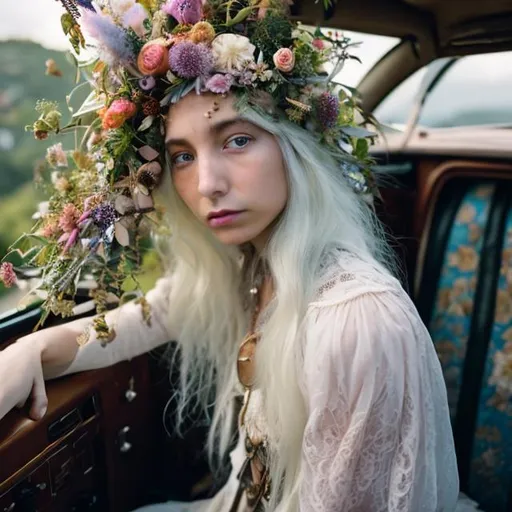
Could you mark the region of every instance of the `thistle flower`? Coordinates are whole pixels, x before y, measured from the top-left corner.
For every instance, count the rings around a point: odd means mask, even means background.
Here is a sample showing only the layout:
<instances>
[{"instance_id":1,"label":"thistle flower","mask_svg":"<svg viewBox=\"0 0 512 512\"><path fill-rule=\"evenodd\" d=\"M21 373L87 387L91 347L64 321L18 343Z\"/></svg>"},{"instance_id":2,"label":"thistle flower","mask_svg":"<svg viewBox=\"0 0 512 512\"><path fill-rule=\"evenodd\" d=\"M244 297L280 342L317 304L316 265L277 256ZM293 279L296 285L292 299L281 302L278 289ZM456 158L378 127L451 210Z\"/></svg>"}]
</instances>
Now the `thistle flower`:
<instances>
[{"instance_id":1,"label":"thistle flower","mask_svg":"<svg viewBox=\"0 0 512 512\"><path fill-rule=\"evenodd\" d=\"M116 220L117 216L117 213L113 205L109 203L103 203L94 209L91 213L91 217L93 221L100 229L102 233L106 231Z\"/></svg>"},{"instance_id":2,"label":"thistle flower","mask_svg":"<svg viewBox=\"0 0 512 512\"><path fill-rule=\"evenodd\" d=\"M81 26L87 34L98 42L98 48L101 54L101 59L109 64L114 64L118 62L128 63L134 61L134 57L131 46L127 38L126 32L113 21L109 16L86 10L81 17Z\"/></svg>"},{"instance_id":3,"label":"thistle flower","mask_svg":"<svg viewBox=\"0 0 512 512\"><path fill-rule=\"evenodd\" d=\"M8 288L12 287L16 282L17 279L14 270L13 264L9 262L5 262L0 265L0 281Z\"/></svg>"},{"instance_id":4,"label":"thistle flower","mask_svg":"<svg viewBox=\"0 0 512 512\"><path fill-rule=\"evenodd\" d=\"M134 116L137 111L136 105L128 99L116 99L112 103L104 113L102 120L102 127L105 129L113 129L118 128L127 120Z\"/></svg>"},{"instance_id":5,"label":"thistle flower","mask_svg":"<svg viewBox=\"0 0 512 512\"><path fill-rule=\"evenodd\" d=\"M66 154L62 147L62 143L58 143L51 146L47 149L46 160L51 167L68 167L68 162Z\"/></svg>"},{"instance_id":6,"label":"thistle flower","mask_svg":"<svg viewBox=\"0 0 512 512\"><path fill-rule=\"evenodd\" d=\"M169 15L173 17L181 24L195 24L202 18L202 0L170 0L162 6L162 10Z\"/></svg>"},{"instance_id":7,"label":"thistle flower","mask_svg":"<svg viewBox=\"0 0 512 512\"><path fill-rule=\"evenodd\" d=\"M205 76L210 72L213 66L213 58L211 50L205 44L195 44L188 41L184 41L173 46L169 53L169 63L172 71L181 77L190 79Z\"/></svg>"},{"instance_id":8,"label":"thistle flower","mask_svg":"<svg viewBox=\"0 0 512 512\"><path fill-rule=\"evenodd\" d=\"M80 213L74 204L68 202L64 207L59 218L58 224L64 233L70 233L77 228L77 222L80 217Z\"/></svg>"},{"instance_id":9,"label":"thistle flower","mask_svg":"<svg viewBox=\"0 0 512 512\"><path fill-rule=\"evenodd\" d=\"M230 89L233 84L233 76L229 74L215 74L207 81L205 85L207 90L217 94L224 94L228 93Z\"/></svg>"},{"instance_id":10,"label":"thistle flower","mask_svg":"<svg viewBox=\"0 0 512 512\"><path fill-rule=\"evenodd\" d=\"M324 92L317 98L316 111L318 120L323 127L327 129L335 126L340 110L338 97L328 92Z\"/></svg>"}]
</instances>

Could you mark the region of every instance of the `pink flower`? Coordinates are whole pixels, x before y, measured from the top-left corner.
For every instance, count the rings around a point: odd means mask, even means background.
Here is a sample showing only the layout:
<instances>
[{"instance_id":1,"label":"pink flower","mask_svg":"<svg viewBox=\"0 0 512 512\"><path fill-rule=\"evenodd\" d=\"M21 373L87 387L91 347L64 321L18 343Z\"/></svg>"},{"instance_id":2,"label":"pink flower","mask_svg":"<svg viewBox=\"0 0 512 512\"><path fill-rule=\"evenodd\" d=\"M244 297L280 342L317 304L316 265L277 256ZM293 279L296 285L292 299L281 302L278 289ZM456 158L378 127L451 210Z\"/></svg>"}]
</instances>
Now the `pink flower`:
<instances>
[{"instance_id":1,"label":"pink flower","mask_svg":"<svg viewBox=\"0 0 512 512\"><path fill-rule=\"evenodd\" d=\"M289 73L293 70L295 63L295 56L292 50L288 48L280 48L273 56L273 60L275 65L277 69L285 73Z\"/></svg>"},{"instance_id":2,"label":"pink flower","mask_svg":"<svg viewBox=\"0 0 512 512\"><path fill-rule=\"evenodd\" d=\"M77 226L78 221L80 217L80 213L74 204L68 202L64 207L59 218L58 224L61 229L66 233L71 233Z\"/></svg>"},{"instance_id":3,"label":"pink flower","mask_svg":"<svg viewBox=\"0 0 512 512\"><path fill-rule=\"evenodd\" d=\"M113 101L107 110L103 113L102 125L104 129L113 129L118 128L127 120L135 115L137 110L136 105L128 99L118 99Z\"/></svg>"},{"instance_id":4,"label":"pink flower","mask_svg":"<svg viewBox=\"0 0 512 512\"><path fill-rule=\"evenodd\" d=\"M54 221L48 221L41 230L40 233L43 237L48 238L52 238L59 232L59 228L56 222Z\"/></svg>"},{"instance_id":5,"label":"pink flower","mask_svg":"<svg viewBox=\"0 0 512 512\"><path fill-rule=\"evenodd\" d=\"M157 39L150 41L143 46L137 58L137 64L138 68L144 75L153 76L163 75L169 70L169 64L168 49L165 40L161 39Z\"/></svg>"},{"instance_id":6,"label":"pink flower","mask_svg":"<svg viewBox=\"0 0 512 512\"><path fill-rule=\"evenodd\" d=\"M214 75L205 83L206 89L214 93L220 94L224 94L228 93L233 83L233 76L229 74L221 74L219 73Z\"/></svg>"},{"instance_id":7,"label":"pink flower","mask_svg":"<svg viewBox=\"0 0 512 512\"><path fill-rule=\"evenodd\" d=\"M322 50L325 48L325 45L323 40L319 38L316 38L312 40L312 43L311 43L314 48L321 51Z\"/></svg>"},{"instance_id":8,"label":"pink flower","mask_svg":"<svg viewBox=\"0 0 512 512\"><path fill-rule=\"evenodd\" d=\"M148 17L147 13L142 4L136 3L129 9L123 14L122 21L123 25L127 28L132 28L137 35L141 38L143 38L145 34L146 30L144 27L144 22Z\"/></svg>"},{"instance_id":9,"label":"pink flower","mask_svg":"<svg viewBox=\"0 0 512 512\"><path fill-rule=\"evenodd\" d=\"M211 50L204 44L196 44L186 41L174 45L169 54L169 60L171 71L181 77L191 79L207 75L211 70L213 66L213 56Z\"/></svg>"},{"instance_id":10,"label":"pink flower","mask_svg":"<svg viewBox=\"0 0 512 512\"><path fill-rule=\"evenodd\" d=\"M162 10L169 15L174 17L180 24L194 24L200 21L202 14L202 0L170 0L162 6Z\"/></svg>"},{"instance_id":11,"label":"pink flower","mask_svg":"<svg viewBox=\"0 0 512 512\"><path fill-rule=\"evenodd\" d=\"M68 238L67 239L65 246L63 250L64 253L68 251L76 242L78 238L79 233L79 229L75 228L70 234Z\"/></svg>"},{"instance_id":12,"label":"pink flower","mask_svg":"<svg viewBox=\"0 0 512 512\"><path fill-rule=\"evenodd\" d=\"M16 282L17 279L14 270L13 264L9 262L5 262L0 265L0 281L8 288L12 287Z\"/></svg>"}]
</instances>

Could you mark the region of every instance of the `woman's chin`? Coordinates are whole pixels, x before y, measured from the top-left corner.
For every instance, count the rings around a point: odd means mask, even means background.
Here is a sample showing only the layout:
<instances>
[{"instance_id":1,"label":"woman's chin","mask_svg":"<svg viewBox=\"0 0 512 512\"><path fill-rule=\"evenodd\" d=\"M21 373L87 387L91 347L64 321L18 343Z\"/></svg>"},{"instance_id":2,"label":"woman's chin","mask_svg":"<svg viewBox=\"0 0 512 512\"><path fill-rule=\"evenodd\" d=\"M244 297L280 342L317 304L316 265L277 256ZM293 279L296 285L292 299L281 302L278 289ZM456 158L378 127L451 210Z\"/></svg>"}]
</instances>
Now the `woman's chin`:
<instances>
[{"instance_id":1,"label":"woman's chin","mask_svg":"<svg viewBox=\"0 0 512 512\"><path fill-rule=\"evenodd\" d=\"M254 233L253 230L244 229L239 227L233 227L231 228L223 228L213 229L212 231L214 235L222 244L232 246L239 246L250 242L257 237L259 233Z\"/></svg>"}]
</instances>

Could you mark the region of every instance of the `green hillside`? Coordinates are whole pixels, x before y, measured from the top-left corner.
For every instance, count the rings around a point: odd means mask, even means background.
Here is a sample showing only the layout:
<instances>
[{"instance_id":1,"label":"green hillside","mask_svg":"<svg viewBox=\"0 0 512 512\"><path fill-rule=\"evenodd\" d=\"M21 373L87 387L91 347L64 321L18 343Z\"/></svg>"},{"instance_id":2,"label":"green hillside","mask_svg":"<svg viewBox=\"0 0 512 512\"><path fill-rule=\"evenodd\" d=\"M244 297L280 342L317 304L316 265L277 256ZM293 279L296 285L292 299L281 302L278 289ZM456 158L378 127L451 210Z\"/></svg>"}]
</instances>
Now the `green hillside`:
<instances>
[{"instance_id":1,"label":"green hillside","mask_svg":"<svg viewBox=\"0 0 512 512\"><path fill-rule=\"evenodd\" d=\"M45 156L46 148L52 144L52 140L42 141L35 140L33 134L24 130L25 125L32 123L37 117L34 107L37 100L42 98L58 101L63 111L67 110L65 98L74 85L75 69L64 53L46 49L36 44L22 41L0 42L0 255L5 254L7 247L24 231L29 229L32 223L31 217L36 208L39 197L32 183L35 162ZM52 58L63 73L62 77L49 76L45 74L45 62Z\"/></svg>"},{"instance_id":2,"label":"green hillside","mask_svg":"<svg viewBox=\"0 0 512 512\"><path fill-rule=\"evenodd\" d=\"M33 107L39 98L58 101L63 109L66 110L65 97L74 86L75 70L62 52L52 51L33 43L13 41L14 42L0 42L0 197L10 193L19 186L32 179L34 162L44 156L46 147L50 145L51 141L36 141L31 132L25 132L23 128L37 117ZM64 75L59 77L45 75L45 61L53 58Z\"/></svg>"}]
</instances>

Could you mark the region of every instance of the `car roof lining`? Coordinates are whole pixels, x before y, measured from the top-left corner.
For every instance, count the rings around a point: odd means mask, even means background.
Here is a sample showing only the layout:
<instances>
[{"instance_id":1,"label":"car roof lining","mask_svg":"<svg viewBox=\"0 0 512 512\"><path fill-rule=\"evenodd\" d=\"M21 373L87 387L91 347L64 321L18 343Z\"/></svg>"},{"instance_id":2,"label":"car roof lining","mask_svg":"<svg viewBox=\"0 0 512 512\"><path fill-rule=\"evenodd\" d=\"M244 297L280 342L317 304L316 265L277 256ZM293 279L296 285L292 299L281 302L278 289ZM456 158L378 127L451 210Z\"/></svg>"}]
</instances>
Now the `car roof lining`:
<instances>
[{"instance_id":1,"label":"car roof lining","mask_svg":"<svg viewBox=\"0 0 512 512\"><path fill-rule=\"evenodd\" d=\"M317 2L310 0L296 0L294 9L297 17L305 23L336 27L348 30L398 37L414 37L421 45L427 38L436 49L436 56L464 55L497 51L512 50L512 5L510 0L488 0L484 2L480 0L338 0L334 9L331 8L330 17L326 18L321 1Z\"/></svg>"}]
</instances>

